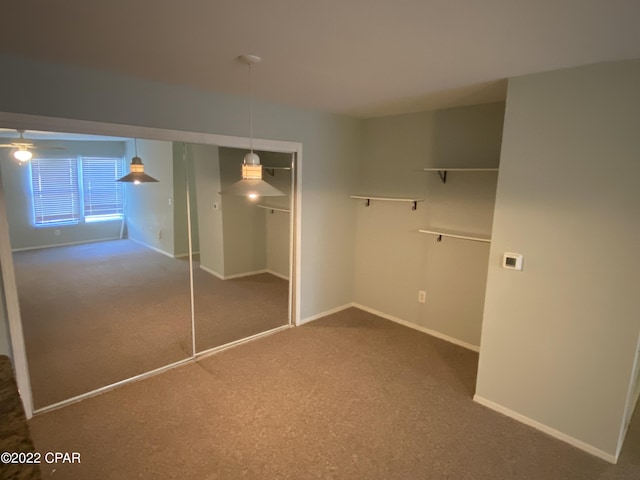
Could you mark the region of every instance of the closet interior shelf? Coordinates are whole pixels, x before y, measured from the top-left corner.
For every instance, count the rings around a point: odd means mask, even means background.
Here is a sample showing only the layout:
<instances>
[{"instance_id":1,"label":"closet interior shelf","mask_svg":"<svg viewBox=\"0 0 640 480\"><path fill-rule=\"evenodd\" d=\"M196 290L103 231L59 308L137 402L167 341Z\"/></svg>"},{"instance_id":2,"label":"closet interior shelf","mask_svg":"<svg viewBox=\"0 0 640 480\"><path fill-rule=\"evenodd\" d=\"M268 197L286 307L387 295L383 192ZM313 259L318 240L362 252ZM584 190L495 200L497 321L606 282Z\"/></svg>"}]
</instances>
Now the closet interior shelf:
<instances>
[{"instance_id":1,"label":"closet interior shelf","mask_svg":"<svg viewBox=\"0 0 640 480\"><path fill-rule=\"evenodd\" d=\"M490 235L483 235L468 233L436 228L427 228L418 230L421 233L436 235L437 237L437 241L441 241L442 237L448 237L461 239L466 240L490 243L491 239Z\"/></svg>"},{"instance_id":2,"label":"closet interior shelf","mask_svg":"<svg viewBox=\"0 0 640 480\"><path fill-rule=\"evenodd\" d=\"M431 167L422 169L427 172L437 172L439 176L443 183L446 183L447 175L447 171L466 172L497 172L499 169L496 167L485 167L487 168L479 167L456 167L452 168L444 167Z\"/></svg>"},{"instance_id":3,"label":"closet interior shelf","mask_svg":"<svg viewBox=\"0 0 640 480\"><path fill-rule=\"evenodd\" d=\"M272 213L276 211L281 212L290 213L290 210L276 207L269 206L267 205L257 204L256 206L259 208L270 210L271 212Z\"/></svg>"},{"instance_id":4,"label":"closet interior shelf","mask_svg":"<svg viewBox=\"0 0 640 480\"><path fill-rule=\"evenodd\" d=\"M372 200L377 201L403 202L407 202L412 203L412 210L417 210L417 203L425 200L422 198L411 198L375 196L359 195L351 195L350 198L355 199L360 199L365 200L365 206L369 207Z\"/></svg>"},{"instance_id":5,"label":"closet interior shelf","mask_svg":"<svg viewBox=\"0 0 640 480\"><path fill-rule=\"evenodd\" d=\"M275 176L275 171L278 170L291 170L291 167L278 167L274 166L262 165L263 170L264 170L272 176Z\"/></svg>"}]
</instances>

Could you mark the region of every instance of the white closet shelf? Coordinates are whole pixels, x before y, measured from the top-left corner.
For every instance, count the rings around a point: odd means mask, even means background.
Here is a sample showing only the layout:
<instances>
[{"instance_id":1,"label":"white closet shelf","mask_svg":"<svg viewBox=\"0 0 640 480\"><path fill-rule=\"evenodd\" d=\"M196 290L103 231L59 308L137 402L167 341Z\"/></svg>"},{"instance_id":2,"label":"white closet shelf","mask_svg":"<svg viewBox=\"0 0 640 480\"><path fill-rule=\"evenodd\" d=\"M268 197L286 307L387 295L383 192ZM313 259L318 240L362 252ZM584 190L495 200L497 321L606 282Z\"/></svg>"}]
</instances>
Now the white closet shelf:
<instances>
[{"instance_id":1,"label":"white closet shelf","mask_svg":"<svg viewBox=\"0 0 640 480\"><path fill-rule=\"evenodd\" d=\"M290 213L290 210L276 207L269 206L267 205L257 204L256 206L259 208L261 208L269 210L272 212L276 211L281 212Z\"/></svg>"},{"instance_id":2,"label":"white closet shelf","mask_svg":"<svg viewBox=\"0 0 640 480\"><path fill-rule=\"evenodd\" d=\"M365 200L365 206L369 206L371 200L379 201L400 202L404 202L413 203L412 210L417 210L417 203L425 200L422 198L392 197L378 196L356 195L351 195L350 198L355 199L360 199Z\"/></svg>"},{"instance_id":3,"label":"white closet shelf","mask_svg":"<svg viewBox=\"0 0 640 480\"><path fill-rule=\"evenodd\" d=\"M472 167L466 168L467 167L461 168L437 167L431 168L424 168L424 171L436 171L434 172L443 171L451 171L474 172L482 172L499 171L499 168L495 167L479 168Z\"/></svg>"},{"instance_id":4,"label":"white closet shelf","mask_svg":"<svg viewBox=\"0 0 640 480\"><path fill-rule=\"evenodd\" d=\"M427 228L418 230L421 233L429 234L438 236L437 241L441 241L441 237L448 237L481 242L490 243L491 239L489 235L476 234L468 233L436 228L434 227Z\"/></svg>"},{"instance_id":5,"label":"white closet shelf","mask_svg":"<svg viewBox=\"0 0 640 480\"><path fill-rule=\"evenodd\" d=\"M496 172L500 170L496 167L455 167L451 168L445 167L431 167L422 169L427 172L437 172L439 176L443 183L446 183L448 171L465 172Z\"/></svg>"}]
</instances>

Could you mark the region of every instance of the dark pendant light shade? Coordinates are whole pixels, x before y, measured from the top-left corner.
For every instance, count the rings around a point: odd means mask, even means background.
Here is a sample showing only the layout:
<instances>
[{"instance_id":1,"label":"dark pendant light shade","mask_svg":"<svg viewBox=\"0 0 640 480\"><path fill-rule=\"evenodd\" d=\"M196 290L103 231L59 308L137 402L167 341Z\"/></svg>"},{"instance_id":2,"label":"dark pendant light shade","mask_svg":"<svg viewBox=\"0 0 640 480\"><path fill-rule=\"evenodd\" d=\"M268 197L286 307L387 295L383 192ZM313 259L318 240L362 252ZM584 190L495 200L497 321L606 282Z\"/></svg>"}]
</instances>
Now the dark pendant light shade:
<instances>
[{"instance_id":1,"label":"dark pendant light shade","mask_svg":"<svg viewBox=\"0 0 640 480\"><path fill-rule=\"evenodd\" d=\"M122 182L133 183L135 184L153 182L158 182L158 180L144 173L144 165L141 159L137 154L137 139L134 139L136 155L132 159L130 165L130 173L115 181Z\"/></svg>"}]
</instances>

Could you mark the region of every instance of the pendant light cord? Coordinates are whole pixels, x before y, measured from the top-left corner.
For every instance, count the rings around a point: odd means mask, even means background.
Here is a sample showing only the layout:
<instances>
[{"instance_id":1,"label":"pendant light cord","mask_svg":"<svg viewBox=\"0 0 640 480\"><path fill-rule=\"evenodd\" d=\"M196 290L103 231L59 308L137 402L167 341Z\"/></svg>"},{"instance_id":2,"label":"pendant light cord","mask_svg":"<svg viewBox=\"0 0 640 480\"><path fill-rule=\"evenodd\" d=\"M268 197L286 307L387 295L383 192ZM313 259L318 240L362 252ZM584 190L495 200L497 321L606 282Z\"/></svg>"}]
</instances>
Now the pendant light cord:
<instances>
[{"instance_id":1,"label":"pendant light cord","mask_svg":"<svg viewBox=\"0 0 640 480\"><path fill-rule=\"evenodd\" d=\"M249 62L249 80L250 86L249 84L250 96L250 150L253 154L253 103L252 70L252 66Z\"/></svg>"}]
</instances>

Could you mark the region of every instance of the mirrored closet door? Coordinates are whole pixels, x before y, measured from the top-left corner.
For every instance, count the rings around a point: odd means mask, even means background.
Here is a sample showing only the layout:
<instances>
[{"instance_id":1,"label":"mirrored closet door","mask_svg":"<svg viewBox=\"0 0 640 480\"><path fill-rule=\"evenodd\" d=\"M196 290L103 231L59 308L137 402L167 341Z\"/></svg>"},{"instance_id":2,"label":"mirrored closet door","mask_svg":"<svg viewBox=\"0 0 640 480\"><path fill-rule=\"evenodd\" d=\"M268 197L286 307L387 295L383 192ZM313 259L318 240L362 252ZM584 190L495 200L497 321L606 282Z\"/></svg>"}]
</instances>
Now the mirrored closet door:
<instances>
[{"instance_id":1,"label":"mirrored closet door","mask_svg":"<svg viewBox=\"0 0 640 480\"><path fill-rule=\"evenodd\" d=\"M263 166L263 179L284 193L280 196L259 197L253 200L245 196L220 194L241 178L241 166L246 150L200 145L187 145L187 165L196 181L190 196L191 204L197 204L197 221L192 218L192 225L197 224L197 229L192 227L194 250L194 302L196 353L202 352L289 324L289 296L292 170L291 154L264 152L258 152Z\"/></svg>"},{"instance_id":2,"label":"mirrored closet door","mask_svg":"<svg viewBox=\"0 0 640 480\"><path fill-rule=\"evenodd\" d=\"M34 410L41 411L194 358L199 354L290 324L291 298L290 288L294 163L291 153L259 152L265 181L281 191L282 195L251 200L245 196L220 194L226 187L240 179L244 150L179 142L26 131L40 147L31 162L17 162L8 148L0 152L0 170L5 198ZM145 172L159 181L137 185L114 181L128 173L129 163L135 155L143 159ZM17 132L0 129L0 135L10 140Z\"/></svg>"},{"instance_id":3,"label":"mirrored closet door","mask_svg":"<svg viewBox=\"0 0 640 480\"><path fill-rule=\"evenodd\" d=\"M14 265L34 406L37 410L122 381L192 356L188 256L176 249L186 231L174 227L174 217L186 217L185 202L173 204L174 199L184 195L184 189L174 192L174 167L172 143L138 140L138 156L150 160L157 183L139 185L118 183L114 180L127 173L127 160L134 156L135 145L132 139L109 138L79 140L77 135L41 135L52 140L36 140L41 148L31 161L20 164L10 154L10 150L3 151L0 167L7 206Z\"/></svg>"}]
</instances>

